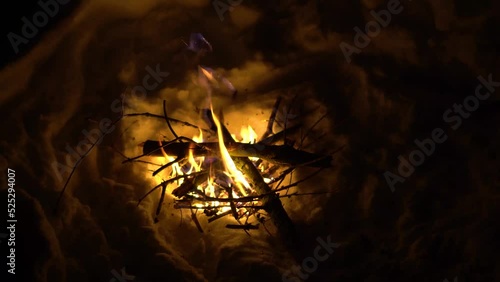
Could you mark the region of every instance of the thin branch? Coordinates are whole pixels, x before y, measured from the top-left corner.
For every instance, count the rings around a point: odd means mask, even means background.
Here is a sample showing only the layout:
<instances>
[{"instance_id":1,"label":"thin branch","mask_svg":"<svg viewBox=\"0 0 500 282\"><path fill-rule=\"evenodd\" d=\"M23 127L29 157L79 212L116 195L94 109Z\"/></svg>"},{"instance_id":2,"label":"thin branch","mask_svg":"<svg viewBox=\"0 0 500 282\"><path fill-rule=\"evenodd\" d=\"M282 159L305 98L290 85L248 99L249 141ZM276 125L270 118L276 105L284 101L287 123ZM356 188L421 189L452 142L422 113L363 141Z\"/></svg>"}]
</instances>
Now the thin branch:
<instances>
[{"instance_id":1,"label":"thin branch","mask_svg":"<svg viewBox=\"0 0 500 282\"><path fill-rule=\"evenodd\" d=\"M323 137L327 135L327 133L323 133L319 135L320 136L315 137L315 139L305 145L300 144L300 148L307 148L311 145L317 143L317 140L321 140Z\"/></svg>"},{"instance_id":2,"label":"thin branch","mask_svg":"<svg viewBox=\"0 0 500 282\"><path fill-rule=\"evenodd\" d=\"M297 192L287 195L280 195L280 198L290 197L295 196L299 196L316 195L321 195L335 193L335 191L323 191L321 192L315 192L301 193L297 193Z\"/></svg>"},{"instance_id":3,"label":"thin branch","mask_svg":"<svg viewBox=\"0 0 500 282\"><path fill-rule=\"evenodd\" d=\"M325 113L308 129L300 141L299 150L302 146L303 142L307 137L309 134L314 128L320 122L326 117L328 113Z\"/></svg>"},{"instance_id":4,"label":"thin branch","mask_svg":"<svg viewBox=\"0 0 500 282\"><path fill-rule=\"evenodd\" d=\"M268 183L270 185L276 183L276 182L281 180L285 178L286 176L287 175L293 171L293 170L297 168L295 167L290 167L285 170L277 177Z\"/></svg>"},{"instance_id":5,"label":"thin branch","mask_svg":"<svg viewBox=\"0 0 500 282\"><path fill-rule=\"evenodd\" d=\"M75 164L72 169L70 174L67 179L60 193L58 198L54 209L54 213L57 213L59 206L60 202L62 199L64 193L76 169L81 163L86 156L91 152L96 145L96 144L100 143L103 139L108 133L106 133L102 132L100 128L99 131L101 133L99 138L93 143L91 145L87 151L80 158ZM119 118L118 118L108 127L111 128L119 122L123 117L123 112L122 112Z\"/></svg>"},{"instance_id":6,"label":"thin branch","mask_svg":"<svg viewBox=\"0 0 500 282\"><path fill-rule=\"evenodd\" d=\"M204 233L202 228L196 216L196 213L192 212L191 217L193 221L194 221L196 226L200 232L200 233Z\"/></svg>"},{"instance_id":7,"label":"thin branch","mask_svg":"<svg viewBox=\"0 0 500 282\"><path fill-rule=\"evenodd\" d=\"M288 119L290 112L291 109L297 97L297 95L295 95L292 100L287 111L284 122L284 141L286 145L286 132Z\"/></svg>"},{"instance_id":8,"label":"thin branch","mask_svg":"<svg viewBox=\"0 0 500 282\"><path fill-rule=\"evenodd\" d=\"M174 130L170 123L170 121L167 115L166 106L166 100L163 100L163 109L164 117L169 128L172 133L176 139L179 139L179 137ZM180 141L181 143L183 142L181 141Z\"/></svg>"},{"instance_id":9,"label":"thin branch","mask_svg":"<svg viewBox=\"0 0 500 282\"><path fill-rule=\"evenodd\" d=\"M276 192L288 189L289 188L296 186L301 183L310 179L315 176L325 168L320 168L306 177L300 180L290 184L282 187L278 189L275 189L274 192Z\"/></svg>"},{"instance_id":10,"label":"thin branch","mask_svg":"<svg viewBox=\"0 0 500 282\"><path fill-rule=\"evenodd\" d=\"M233 201L232 188L229 188L229 186L226 190L228 194L228 199L231 200L230 203L231 210L234 218L237 219L239 218L235 205Z\"/></svg>"},{"instance_id":11,"label":"thin branch","mask_svg":"<svg viewBox=\"0 0 500 282\"><path fill-rule=\"evenodd\" d=\"M129 117L142 116L156 118L164 120L165 118L164 116L150 113L149 112L146 112L142 113L133 113L122 115L125 117ZM211 133L210 130L204 129L190 123L180 120L173 118L169 118L168 117L169 121L173 122L186 126L194 128L199 129L207 133Z\"/></svg>"},{"instance_id":12,"label":"thin branch","mask_svg":"<svg viewBox=\"0 0 500 282\"><path fill-rule=\"evenodd\" d=\"M277 112L278 112L279 106L281 102L282 98L280 95L276 100L275 104L274 104L272 112L269 119L266 131L260 139L264 139L273 133L273 127Z\"/></svg>"},{"instance_id":13,"label":"thin branch","mask_svg":"<svg viewBox=\"0 0 500 282\"><path fill-rule=\"evenodd\" d=\"M164 184L166 185L170 183L175 182L176 180L203 173L205 173L203 170L202 172L192 173L188 175L181 175L164 181L153 188L142 197L139 200L137 206L139 206L139 205L147 196L160 187Z\"/></svg>"},{"instance_id":14,"label":"thin branch","mask_svg":"<svg viewBox=\"0 0 500 282\"><path fill-rule=\"evenodd\" d=\"M163 141L161 146L159 145L155 148L151 150L148 150L148 152L132 158L128 158L121 163L124 163L131 162L143 157L152 155L155 156L162 156L163 154L157 152L166 147L174 143L177 141L183 140L191 143L196 145L197 146L203 148L207 148L189 138L181 136L173 140L167 142ZM142 143L143 147L145 143L150 141L145 141L147 142ZM154 142L158 143L157 141Z\"/></svg>"},{"instance_id":15,"label":"thin branch","mask_svg":"<svg viewBox=\"0 0 500 282\"><path fill-rule=\"evenodd\" d=\"M155 223L159 222L158 221L158 217L161 211L161 209L164 199L167 185L164 183L162 183L162 190L159 202L157 207L155 219Z\"/></svg>"},{"instance_id":16,"label":"thin branch","mask_svg":"<svg viewBox=\"0 0 500 282\"><path fill-rule=\"evenodd\" d=\"M235 142L230 139L225 142L229 155L234 158L245 157L254 157L262 159L275 164L288 165L292 166L296 165L320 167L327 167L331 166L331 156L311 153L296 149L289 145L273 145L251 144ZM211 156L220 157L220 152L218 146L218 142L194 143L178 143L160 144L156 141L152 140L148 140L143 143L144 155L162 156L158 150L161 146L169 156L182 157L187 157L190 150L194 157L205 156L203 157Z\"/></svg>"},{"instance_id":17,"label":"thin branch","mask_svg":"<svg viewBox=\"0 0 500 282\"><path fill-rule=\"evenodd\" d=\"M180 156L178 157L172 161L162 166L156 170L153 174L153 176L156 176L158 173L167 168L175 163L176 163L183 159L185 157Z\"/></svg>"},{"instance_id":18,"label":"thin branch","mask_svg":"<svg viewBox=\"0 0 500 282\"><path fill-rule=\"evenodd\" d=\"M154 165L159 167L163 165L155 163L149 161L139 160L134 160L130 162L134 162L147 164ZM131 159L125 155L125 154L120 151L115 147L113 146L108 146L111 148L117 153L121 156L126 160L127 160Z\"/></svg>"},{"instance_id":19,"label":"thin branch","mask_svg":"<svg viewBox=\"0 0 500 282\"><path fill-rule=\"evenodd\" d=\"M293 179L293 175L294 171L293 170L290 174L289 181L289 186L291 184ZM289 191L289 189L287 189L285 194L287 195Z\"/></svg>"},{"instance_id":20,"label":"thin branch","mask_svg":"<svg viewBox=\"0 0 500 282\"><path fill-rule=\"evenodd\" d=\"M218 214L209 218L208 221L210 223L216 220L231 214L232 212L232 210L230 210L225 212L224 212L220 214Z\"/></svg>"},{"instance_id":21,"label":"thin branch","mask_svg":"<svg viewBox=\"0 0 500 282\"><path fill-rule=\"evenodd\" d=\"M265 138L258 142L257 143L257 144L261 144L270 145L274 144L283 139L286 135L287 134L292 134L297 130L301 128L301 125L299 124L293 126L283 130L277 133Z\"/></svg>"}]
</instances>

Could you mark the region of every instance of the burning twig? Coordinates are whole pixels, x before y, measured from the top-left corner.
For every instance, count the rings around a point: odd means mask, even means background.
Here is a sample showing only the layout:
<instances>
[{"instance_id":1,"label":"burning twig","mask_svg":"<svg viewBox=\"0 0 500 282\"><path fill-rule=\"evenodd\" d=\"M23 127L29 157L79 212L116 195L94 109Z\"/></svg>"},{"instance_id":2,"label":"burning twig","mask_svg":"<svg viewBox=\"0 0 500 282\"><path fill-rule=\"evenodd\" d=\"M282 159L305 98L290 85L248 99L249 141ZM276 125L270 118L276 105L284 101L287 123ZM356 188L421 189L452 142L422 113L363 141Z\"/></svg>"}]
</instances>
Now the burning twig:
<instances>
[{"instance_id":1,"label":"burning twig","mask_svg":"<svg viewBox=\"0 0 500 282\"><path fill-rule=\"evenodd\" d=\"M185 157L180 156L178 157L174 160L162 166L155 171L153 172L153 176L157 175L160 172L173 164L178 162L184 158Z\"/></svg>"},{"instance_id":2,"label":"burning twig","mask_svg":"<svg viewBox=\"0 0 500 282\"><path fill-rule=\"evenodd\" d=\"M203 172L198 172L200 173L195 173L188 175L182 175L166 180L154 187L147 193L142 197L139 200L137 206L151 193L163 185L168 185L168 184L176 181L179 179L187 178L188 177L198 174L205 173Z\"/></svg>"},{"instance_id":3,"label":"burning twig","mask_svg":"<svg viewBox=\"0 0 500 282\"><path fill-rule=\"evenodd\" d=\"M231 211L234 218L237 220L239 219L238 213L237 213L233 197L232 190L231 188L227 188L226 191L228 194L228 198L230 202Z\"/></svg>"},{"instance_id":4,"label":"burning twig","mask_svg":"<svg viewBox=\"0 0 500 282\"><path fill-rule=\"evenodd\" d=\"M131 158L128 158L121 163L123 163L132 162L140 158L151 155L152 156L163 156L162 149L167 146L181 140L184 140L191 143L191 144L195 144L198 146L202 147L202 145L195 142L191 139L186 137L181 136L181 137L175 139L167 142L162 142L162 144L160 147L159 145L147 153ZM142 145L144 148L145 142ZM157 143L159 143L156 141L152 141Z\"/></svg>"},{"instance_id":5,"label":"burning twig","mask_svg":"<svg viewBox=\"0 0 500 282\"><path fill-rule=\"evenodd\" d=\"M177 188L172 191L172 195L177 196L175 197L181 198L191 191L196 189L196 187L202 183L206 178L209 172L201 171L199 174L195 175L193 180L187 179L185 179L183 183Z\"/></svg>"},{"instance_id":6,"label":"burning twig","mask_svg":"<svg viewBox=\"0 0 500 282\"><path fill-rule=\"evenodd\" d=\"M298 150L288 145L270 145L256 144L238 143L233 140L224 144L232 157L252 157L262 159L276 164L285 165L296 165L316 167L331 167L332 156L325 156L311 153L304 151ZM186 158L191 150L194 157L215 157L220 156L220 153L217 142L195 143L184 143L162 142L160 146L158 141L149 140L144 142L143 147L143 156L147 155L152 156L163 156L159 149L162 148L168 156Z\"/></svg>"}]
</instances>

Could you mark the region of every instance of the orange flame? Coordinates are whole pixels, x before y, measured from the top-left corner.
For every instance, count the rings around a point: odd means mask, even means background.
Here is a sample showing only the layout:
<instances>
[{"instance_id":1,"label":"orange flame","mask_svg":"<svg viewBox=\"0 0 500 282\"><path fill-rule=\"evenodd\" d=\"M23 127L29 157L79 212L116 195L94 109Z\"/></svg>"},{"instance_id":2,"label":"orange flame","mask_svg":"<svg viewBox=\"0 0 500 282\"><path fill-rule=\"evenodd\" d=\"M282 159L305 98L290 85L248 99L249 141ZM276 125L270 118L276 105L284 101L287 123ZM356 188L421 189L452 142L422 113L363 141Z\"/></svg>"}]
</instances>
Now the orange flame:
<instances>
[{"instance_id":1,"label":"orange flame","mask_svg":"<svg viewBox=\"0 0 500 282\"><path fill-rule=\"evenodd\" d=\"M224 139L220 122L214 114L212 104L211 107L211 111L213 118L215 124L217 128L218 140L221 155L222 159L225 169L229 176L235 180L235 184L239 188L242 195L246 197L247 193L244 188L249 189L250 189L250 185L245 178L242 172L237 169L235 164L230 155L224 143ZM244 187L238 184L242 184Z\"/></svg>"}]
</instances>

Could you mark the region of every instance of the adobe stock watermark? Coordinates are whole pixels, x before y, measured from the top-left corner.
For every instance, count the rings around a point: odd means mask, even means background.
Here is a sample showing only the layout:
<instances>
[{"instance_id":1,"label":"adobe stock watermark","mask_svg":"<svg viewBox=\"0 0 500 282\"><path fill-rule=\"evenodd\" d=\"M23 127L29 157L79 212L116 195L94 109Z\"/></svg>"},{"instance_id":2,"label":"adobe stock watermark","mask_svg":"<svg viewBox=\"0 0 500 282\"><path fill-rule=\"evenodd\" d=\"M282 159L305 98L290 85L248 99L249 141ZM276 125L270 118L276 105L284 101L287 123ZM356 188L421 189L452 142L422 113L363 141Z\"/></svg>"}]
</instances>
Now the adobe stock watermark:
<instances>
[{"instance_id":1,"label":"adobe stock watermark","mask_svg":"<svg viewBox=\"0 0 500 282\"><path fill-rule=\"evenodd\" d=\"M396 15L401 13L404 9L399 0L390 0L387 4L387 9L384 9L377 12L373 10L369 11L375 20L372 20L366 23L364 32L358 27L354 27L354 30L356 33L353 39L354 46L342 41L339 46L347 62L351 64L351 57L353 53L359 54L363 48L367 47L371 43L371 39L379 35L382 27L387 27L390 23L392 19L392 15Z\"/></svg>"},{"instance_id":2,"label":"adobe stock watermark","mask_svg":"<svg viewBox=\"0 0 500 282\"><path fill-rule=\"evenodd\" d=\"M400 155L398 158L399 161L398 170L399 175L388 171L384 172L384 177L392 192L395 192L395 185L399 182L403 182L414 173L415 168L423 164L426 160L426 156L429 157L435 152L436 144L442 144L449 138L443 129L438 127L432 130L431 137L423 140L414 139L414 143L418 148L409 153L408 159ZM450 125L453 130L457 130L462 124L462 120L470 117L472 112L476 111L479 107L481 101L488 99L495 90L495 88L500 86L500 81L494 81L490 73L486 79L481 76L476 77L480 83L476 86L474 95L470 95L466 97L461 104L454 103L453 108L447 109L443 114L443 120Z\"/></svg>"},{"instance_id":3,"label":"adobe stock watermark","mask_svg":"<svg viewBox=\"0 0 500 282\"><path fill-rule=\"evenodd\" d=\"M22 17L21 20L23 23L21 30L21 36L13 32L8 33L7 37L16 55L19 51L19 45L24 44L28 44L29 40L35 37L38 33L40 28L45 27L48 23L50 18L52 18L58 14L60 6L67 4L70 0L41 0L37 2L41 9L33 14L31 20L26 17Z\"/></svg>"},{"instance_id":4,"label":"adobe stock watermark","mask_svg":"<svg viewBox=\"0 0 500 282\"><path fill-rule=\"evenodd\" d=\"M334 251L334 249L339 247L342 244L338 243L331 242L330 234L325 241L319 237L315 240L319 243L313 251L313 256L308 257L303 260L301 265L295 265L289 270L283 273L282 278L282 282L300 282L308 279L311 273L315 272L318 268L319 262L323 262L327 260Z\"/></svg>"},{"instance_id":5,"label":"adobe stock watermark","mask_svg":"<svg viewBox=\"0 0 500 282\"><path fill-rule=\"evenodd\" d=\"M224 14L228 11L233 11L236 6L240 5L243 1L244 0L213 0L212 4L220 20L223 21L224 19Z\"/></svg>"},{"instance_id":6,"label":"adobe stock watermark","mask_svg":"<svg viewBox=\"0 0 500 282\"><path fill-rule=\"evenodd\" d=\"M93 146L101 144L105 135L112 133L116 128L111 119L107 118L103 118L98 123L98 128L95 128L89 131L85 129L81 132L85 138L78 143L75 149L71 148L68 143L65 148L66 152L66 166L56 161L52 162L52 167L59 181L62 182L63 178L63 173L70 174L73 168L78 165L79 162L92 151ZM144 67L148 74L143 77L141 86L136 86L131 89L127 88L125 93L130 92L132 96L142 100L148 95L148 91L152 91L158 88L159 86L170 73L161 71L158 63L154 69L149 66ZM110 108L113 113L121 113L123 110L124 104L128 104L130 107L127 97L123 94L121 94L121 99L116 99L111 103Z\"/></svg>"}]
</instances>

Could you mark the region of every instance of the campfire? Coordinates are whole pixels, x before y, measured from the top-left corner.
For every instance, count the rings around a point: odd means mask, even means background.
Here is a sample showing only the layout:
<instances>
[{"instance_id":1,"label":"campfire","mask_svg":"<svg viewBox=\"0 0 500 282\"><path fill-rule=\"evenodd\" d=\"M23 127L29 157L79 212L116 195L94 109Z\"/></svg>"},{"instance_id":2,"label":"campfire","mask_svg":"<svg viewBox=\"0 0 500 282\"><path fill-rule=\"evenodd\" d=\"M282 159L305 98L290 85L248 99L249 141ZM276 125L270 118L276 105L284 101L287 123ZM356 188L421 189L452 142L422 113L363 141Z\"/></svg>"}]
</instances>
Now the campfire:
<instances>
[{"instance_id":1,"label":"campfire","mask_svg":"<svg viewBox=\"0 0 500 282\"><path fill-rule=\"evenodd\" d=\"M209 223L224 217L231 217L235 220L234 224L227 224L226 228L248 230L257 229L271 219L280 234L291 241L296 239L293 224L283 207L279 198L306 195L296 193L288 194L289 189L313 177L323 169L331 167L332 156L311 153L294 147L289 137L295 135L301 128L300 123L286 127L287 119L279 121L276 117L283 99L279 97L276 101L268 121L266 132L259 137L250 124L242 127L239 136L231 133L224 125L222 113L215 114L213 108L200 110L200 116L208 130L167 116L166 102L163 103L164 115L156 115L148 113L125 115L130 116L142 115L164 119L174 138L170 140L148 140L140 144L143 154L133 158L129 158L123 163L140 161L151 163L158 163L151 176L163 175L166 179L151 189L140 199L138 205L150 194L159 190L160 196L157 206L155 221L157 222L167 191L174 197L174 208L191 211L191 218L201 233L203 231L197 215L206 215ZM284 185L284 180L296 169L305 166L318 168L315 172L304 178ZM178 135L171 123L196 127L199 133L191 138ZM275 123L279 123L282 129L274 134ZM302 136L300 144L306 138Z\"/></svg>"}]
</instances>

